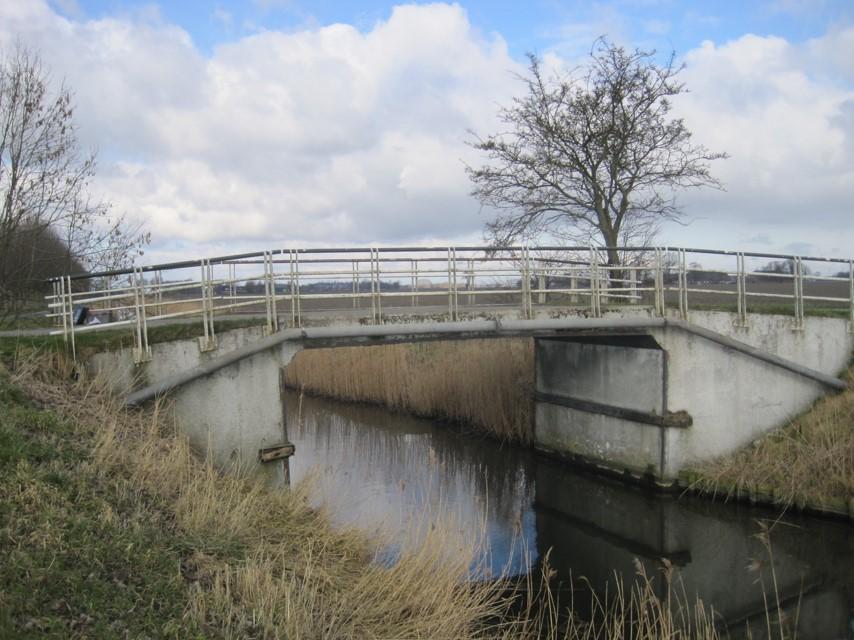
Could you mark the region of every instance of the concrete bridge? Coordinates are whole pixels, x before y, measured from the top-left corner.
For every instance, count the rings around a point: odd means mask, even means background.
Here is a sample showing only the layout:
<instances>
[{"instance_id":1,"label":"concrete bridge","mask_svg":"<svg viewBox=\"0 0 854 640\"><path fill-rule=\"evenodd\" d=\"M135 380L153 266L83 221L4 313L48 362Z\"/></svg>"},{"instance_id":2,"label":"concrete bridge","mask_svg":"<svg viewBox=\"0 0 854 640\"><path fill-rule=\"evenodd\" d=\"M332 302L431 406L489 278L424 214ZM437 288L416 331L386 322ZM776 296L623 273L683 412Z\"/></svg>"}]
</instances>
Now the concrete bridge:
<instances>
[{"instance_id":1,"label":"concrete bridge","mask_svg":"<svg viewBox=\"0 0 854 640\"><path fill-rule=\"evenodd\" d=\"M848 365L854 344L854 266L850 260L664 248L622 248L627 259L621 267L604 265L596 249L551 247L529 248L446 247L283 251L246 254L118 272L70 276L57 280L48 307L73 351L80 331L132 330L135 347L124 352L95 356L93 369L109 371L114 385L131 391L127 402L136 405L168 392L190 437L202 448L214 441L219 463L254 461L260 449L284 440L284 414L279 402L280 372L300 349L416 341L521 336L536 340L536 446L550 453L670 485L684 467L737 449L800 412L825 393L846 387L836 375ZM149 324L197 317L203 334L199 340L150 345ZM259 315L264 326L216 334L216 321L239 312ZM79 327L72 320L82 305L103 322ZM831 318L811 316L812 306ZM688 257L703 256L707 267Z\"/></svg>"}]
</instances>

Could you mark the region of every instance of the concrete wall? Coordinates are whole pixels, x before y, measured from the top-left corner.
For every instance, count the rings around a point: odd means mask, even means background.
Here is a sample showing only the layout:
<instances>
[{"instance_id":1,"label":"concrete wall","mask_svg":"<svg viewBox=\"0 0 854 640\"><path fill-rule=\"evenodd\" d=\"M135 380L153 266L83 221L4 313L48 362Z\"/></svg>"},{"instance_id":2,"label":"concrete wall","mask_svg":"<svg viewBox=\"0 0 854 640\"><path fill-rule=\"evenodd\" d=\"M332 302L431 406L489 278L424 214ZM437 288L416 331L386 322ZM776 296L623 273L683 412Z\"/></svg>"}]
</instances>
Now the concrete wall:
<instances>
[{"instance_id":1,"label":"concrete wall","mask_svg":"<svg viewBox=\"0 0 854 640\"><path fill-rule=\"evenodd\" d=\"M651 473L662 483L671 483L683 468L733 452L808 409L815 400L831 390L819 382L673 326L643 329L645 337L662 348L638 348L640 337L626 338L625 333L600 332L593 345L589 337L536 339L538 401L536 408L535 441L538 448L638 476ZM827 374L836 375L851 361L852 338L843 319L807 318L805 331L792 331L790 318L778 316L751 316L749 328L736 327L734 314L715 312L692 312L691 321L708 329ZM685 412L690 419L690 426L655 426L608 410L626 408L664 416ZM577 407L578 400L594 401L602 407ZM542 393L559 397L543 401Z\"/></svg>"},{"instance_id":2,"label":"concrete wall","mask_svg":"<svg viewBox=\"0 0 854 640\"><path fill-rule=\"evenodd\" d=\"M808 409L814 401L830 390L815 381L685 332L669 328L651 331L667 352L668 362L667 407L671 410L686 410L691 416L694 424L688 429L670 429L666 430L664 477L675 478L682 468L735 451Z\"/></svg>"},{"instance_id":3,"label":"concrete wall","mask_svg":"<svg viewBox=\"0 0 854 640\"><path fill-rule=\"evenodd\" d=\"M258 461L259 449L281 444L287 440L286 426L281 397L280 371L303 346L298 343L288 342L246 358L206 376L199 378L169 392L169 401L181 432L188 437L193 448L206 455L220 468L237 469L263 474L271 484L285 484L287 477L287 466L281 462L261 465ZM201 352L195 339L152 345L152 361L134 366L130 349L97 354L88 363L89 375L101 375L116 391L123 392L192 368L259 339L262 333L255 328L234 330L219 336L219 349L208 352Z\"/></svg>"},{"instance_id":4,"label":"concrete wall","mask_svg":"<svg viewBox=\"0 0 854 640\"><path fill-rule=\"evenodd\" d=\"M647 412L664 413L664 351L650 340L642 346L637 346L638 341L619 340L615 335L612 340L619 343L610 344L599 341L560 340L546 339L537 340L536 362L537 390L546 393L582 399ZM574 375L567 375L566 371L572 371Z\"/></svg>"},{"instance_id":5,"label":"concrete wall","mask_svg":"<svg viewBox=\"0 0 854 640\"><path fill-rule=\"evenodd\" d=\"M792 330L794 319L788 316L761 314L749 315L747 328L736 326L737 314L726 312L690 311L689 322L751 345L762 350L830 375L837 375L849 365L854 347L854 336L849 332L847 319L839 318L806 317L804 330Z\"/></svg>"}]
</instances>

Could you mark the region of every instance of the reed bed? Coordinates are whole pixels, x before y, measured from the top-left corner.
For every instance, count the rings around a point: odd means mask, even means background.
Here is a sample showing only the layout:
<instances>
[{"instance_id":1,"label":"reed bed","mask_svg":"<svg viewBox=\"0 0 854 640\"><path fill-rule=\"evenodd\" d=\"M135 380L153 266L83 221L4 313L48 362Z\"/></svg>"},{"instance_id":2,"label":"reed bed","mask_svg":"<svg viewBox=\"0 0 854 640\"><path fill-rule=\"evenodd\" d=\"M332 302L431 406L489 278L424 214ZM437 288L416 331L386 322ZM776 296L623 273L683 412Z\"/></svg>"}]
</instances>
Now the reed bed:
<instances>
[{"instance_id":1,"label":"reed bed","mask_svg":"<svg viewBox=\"0 0 854 640\"><path fill-rule=\"evenodd\" d=\"M848 509L848 500L854 500L854 387L840 393L827 395L816 402L811 409L791 421L788 425L761 438L737 453L697 468L700 477L694 487L706 493L732 497L735 493L759 490L760 494L773 494L774 501L782 506L829 506L845 513ZM854 384L854 365L843 375L850 385Z\"/></svg>"},{"instance_id":2,"label":"reed bed","mask_svg":"<svg viewBox=\"0 0 854 640\"><path fill-rule=\"evenodd\" d=\"M379 543L359 531L334 529L323 511L308 508L305 487L275 491L241 474L223 474L196 457L176 429L167 407L159 404L145 411L126 411L95 382L69 382L71 370L61 356L43 360L18 360L13 375L0 371L0 514L14 507L16 515L0 538L0 637L58 637L391 638L547 638L588 639L717 638L713 610L674 595L658 599L653 578L642 574L630 591L595 600L593 620L581 620L549 590L550 569L522 580L471 578L478 542L456 534L452 523L437 519L417 548L405 552L390 568L373 562Z\"/></svg>"},{"instance_id":3,"label":"reed bed","mask_svg":"<svg viewBox=\"0 0 854 640\"><path fill-rule=\"evenodd\" d=\"M344 400L377 403L395 410L464 423L500 439L530 444L532 440L534 369L533 340L519 338L419 343L369 347L350 347L306 350L297 355L286 369L286 385L316 394Z\"/></svg>"}]
</instances>

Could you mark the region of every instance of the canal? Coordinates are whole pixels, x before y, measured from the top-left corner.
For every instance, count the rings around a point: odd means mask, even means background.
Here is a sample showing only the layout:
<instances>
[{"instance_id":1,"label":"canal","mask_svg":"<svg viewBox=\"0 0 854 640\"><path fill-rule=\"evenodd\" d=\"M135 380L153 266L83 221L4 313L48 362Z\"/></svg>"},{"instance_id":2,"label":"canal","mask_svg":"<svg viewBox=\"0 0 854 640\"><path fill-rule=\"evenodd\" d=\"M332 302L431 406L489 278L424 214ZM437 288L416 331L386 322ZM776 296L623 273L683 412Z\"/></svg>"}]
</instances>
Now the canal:
<instances>
[{"instance_id":1,"label":"canal","mask_svg":"<svg viewBox=\"0 0 854 640\"><path fill-rule=\"evenodd\" d=\"M390 562L438 519L465 539L482 541L472 574L514 576L539 575L544 557L554 571L552 586L565 597L574 587L576 607L584 609L589 601L588 584L603 598L606 583L613 594L616 581L634 581L640 562L663 597L667 589L661 568L673 567L673 586L691 602L698 598L713 607L721 623L739 636L749 624L757 638L766 634L765 601L778 597L801 638L854 638L854 528L848 523L792 516L779 519L773 511L683 496L653 494L641 488L575 470L546 457L425 420L386 411L377 407L316 398L285 392L288 437L297 447L289 463L292 484L307 483L313 506L324 509L340 527L356 526L388 541L378 555L378 562ZM773 564L761 537L763 527L769 530Z\"/></svg>"}]
</instances>

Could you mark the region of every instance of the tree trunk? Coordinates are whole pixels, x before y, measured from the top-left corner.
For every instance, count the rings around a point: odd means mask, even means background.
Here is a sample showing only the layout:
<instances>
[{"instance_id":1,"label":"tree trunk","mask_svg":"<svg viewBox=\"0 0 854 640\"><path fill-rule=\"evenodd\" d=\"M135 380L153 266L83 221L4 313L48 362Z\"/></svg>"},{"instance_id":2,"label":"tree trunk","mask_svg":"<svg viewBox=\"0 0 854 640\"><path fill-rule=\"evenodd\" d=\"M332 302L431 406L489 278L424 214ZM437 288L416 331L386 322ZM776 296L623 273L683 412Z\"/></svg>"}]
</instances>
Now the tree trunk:
<instances>
[{"instance_id":1,"label":"tree trunk","mask_svg":"<svg viewBox=\"0 0 854 640\"><path fill-rule=\"evenodd\" d=\"M616 280L622 280L624 276L623 271L612 267L617 267L621 266L619 254L616 248L618 241L617 233L615 232L612 234L603 233L607 248L608 266L612 268L609 270L609 279L608 288L620 288L624 286L624 283L612 281Z\"/></svg>"}]
</instances>

